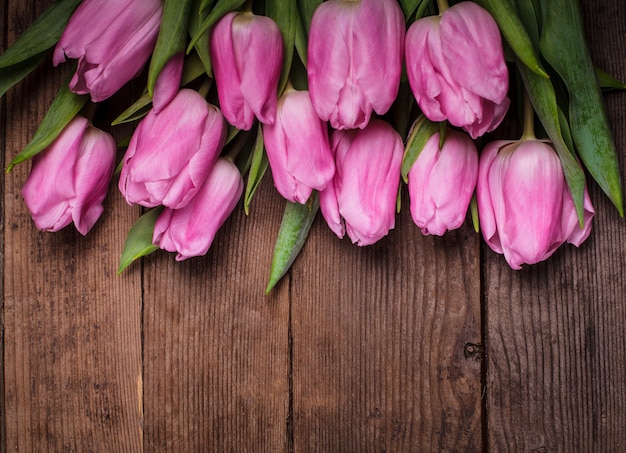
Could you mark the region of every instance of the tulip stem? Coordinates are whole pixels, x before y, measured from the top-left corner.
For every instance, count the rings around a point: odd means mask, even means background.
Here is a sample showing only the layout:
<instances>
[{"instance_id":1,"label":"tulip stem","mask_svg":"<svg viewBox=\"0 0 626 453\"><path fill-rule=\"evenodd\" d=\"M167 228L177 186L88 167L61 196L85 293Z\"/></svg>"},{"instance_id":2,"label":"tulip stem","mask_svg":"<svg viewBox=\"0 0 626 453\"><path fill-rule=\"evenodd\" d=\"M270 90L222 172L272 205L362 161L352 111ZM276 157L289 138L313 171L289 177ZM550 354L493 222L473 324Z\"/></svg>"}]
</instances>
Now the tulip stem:
<instances>
[{"instance_id":1,"label":"tulip stem","mask_svg":"<svg viewBox=\"0 0 626 453\"><path fill-rule=\"evenodd\" d=\"M204 98L206 98L210 90L212 84L212 80L207 78L202 83L202 84L198 90L199 94Z\"/></svg>"},{"instance_id":2,"label":"tulip stem","mask_svg":"<svg viewBox=\"0 0 626 453\"><path fill-rule=\"evenodd\" d=\"M449 4L447 0L437 0L437 4L439 12L439 15L441 15L445 10L449 8Z\"/></svg>"},{"instance_id":3,"label":"tulip stem","mask_svg":"<svg viewBox=\"0 0 626 453\"><path fill-rule=\"evenodd\" d=\"M536 138L534 128L535 112L529 95L525 89L524 91L524 100L523 104L524 108L523 129L521 140L535 140Z\"/></svg>"}]
</instances>

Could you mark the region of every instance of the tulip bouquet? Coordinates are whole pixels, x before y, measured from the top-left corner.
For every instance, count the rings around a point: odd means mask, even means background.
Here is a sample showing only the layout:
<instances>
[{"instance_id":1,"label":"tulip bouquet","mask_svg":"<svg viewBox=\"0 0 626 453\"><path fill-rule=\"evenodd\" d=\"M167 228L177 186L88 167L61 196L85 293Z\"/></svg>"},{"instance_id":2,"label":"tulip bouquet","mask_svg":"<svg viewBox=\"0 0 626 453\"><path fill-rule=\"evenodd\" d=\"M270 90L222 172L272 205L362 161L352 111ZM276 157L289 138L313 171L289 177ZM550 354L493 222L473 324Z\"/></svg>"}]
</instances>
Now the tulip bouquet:
<instances>
[{"instance_id":1,"label":"tulip bouquet","mask_svg":"<svg viewBox=\"0 0 626 453\"><path fill-rule=\"evenodd\" d=\"M277 241L267 291L286 273L301 249L318 210L334 234L361 246L373 244L393 230L402 195L402 184L406 184L416 233L439 235L460 227L469 216L491 250L501 254L514 270L546 259L565 241L579 246L589 235L594 211L587 189L585 168L623 216L622 193L617 155L603 106L602 89L626 87L593 65L585 42L579 5L573 0L482 0L458 2L439 0L59 0L0 58L0 96L46 59L50 50L54 66L74 60L77 68L68 84L62 87L30 143L11 161L9 168L32 158L32 169L22 193L37 228L54 232L72 223L85 235L103 212L102 204L114 176L126 202L147 208L131 230L121 255L120 272L135 260L160 248L175 253L177 261L206 254L220 226L240 203L248 214L253 195L269 168L276 190L287 200ZM132 123L135 129L129 141L116 144L110 134L93 126L88 112L114 95L132 80L145 80L145 92L111 124ZM523 103L521 139L488 140L510 110L511 100ZM125 149L118 160L117 148Z\"/></svg>"}]
</instances>

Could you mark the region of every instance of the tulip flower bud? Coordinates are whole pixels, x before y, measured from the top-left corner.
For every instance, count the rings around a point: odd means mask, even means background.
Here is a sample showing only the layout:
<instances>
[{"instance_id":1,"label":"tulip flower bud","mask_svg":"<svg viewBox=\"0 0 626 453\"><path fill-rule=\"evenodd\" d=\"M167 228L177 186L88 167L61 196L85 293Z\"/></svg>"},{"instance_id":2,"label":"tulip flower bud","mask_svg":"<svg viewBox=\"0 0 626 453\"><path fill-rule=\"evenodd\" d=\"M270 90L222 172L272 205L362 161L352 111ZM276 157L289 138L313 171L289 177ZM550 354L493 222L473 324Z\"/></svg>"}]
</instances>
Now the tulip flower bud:
<instances>
[{"instance_id":1,"label":"tulip flower bud","mask_svg":"<svg viewBox=\"0 0 626 453\"><path fill-rule=\"evenodd\" d=\"M267 154L271 168L275 186L283 197L292 202L305 203L309 198L313 189L318 190L324 189L333 178L335 171L334 159L330 149L327 125L318 118L314 111L307 91L297 91L289 90L283 94L279 100L276 120L273 125L263 124L263 135Z\"/></svg>"},{"instance_id":2,"label":"tulip flower bud","mask_svg":"<svg viewBox=\"0 0 626 453\"><path fill-rule=\"evenodd\" d=\"M107 99L138 74L151 55L156 43L162 15L162 4L160 0L84 0L78 7L70 19L54 51L53 62L55 66L69 59L78 59L78 68L70 82L70 89L77 94L90 94L92 101L97 102Z\"/></svg>"},{"instance_id":3,"label":"tulip flower bud","mask_svg":"<svg viewBox=\"0 0 626 453\"><path fill-rule=\"evenodd\" d=\"M330 121L331 126L336 129L364 128L368 124L372 111L382 115L388 111L397 95L401 76L405 30L404 16L396 0L331 0L321 3L316 9L311 22L308 45L308 78L310 94L316 112L323 121Z\"/></svg>"},{"instance_id":4,"label":"tulip flower bud","mask_svg":"<svg viewBox=\"0 0 626 453\"><path fill-rule=\"evenodd\" d=\"M492 250L503 255L512 269L521 269L522 263L534 264L547 259L564 241L578 246L589 236L594 210L586 188L584 194L584 227L580 227L572 196L567 185L559 158L549 142L528 139L520 141L498 141L488 144L481 153L477 186L477 197L481 229L485 240Z\"/></svg>"},{"instance_id":5,"label":"tulip flower bud","mask_svg":"<svg viewBox=\"0 0 626 453\"><path fill-rule=\"evenodd\" d=\"M362 130L335 131L331 137L331 147L335 155L336 171L334 179L320 194L320 208L327 223L331 229L341 239L346 231L353 242L361 246L373 244L386 235L395 225L396 202L400 177L400 169L404 150L401 137L389 124L381 120L374 119Z\"/></svg>"},{"instance_id":6,"label":"tulip flower bud","mask_svg":"<svg viewBox=\"0 0 626 453\"><path fill-rule=\"evenodd\" d=\"M134 132L123 160L123 167L120 175L119 189L129 204L138 204L148 207L162 205L175 209L185 206L193 197L206 178L220 153L226 137L226 126L220 111L208 103L197 91L182 88L176 95L158 114L153 110L143 119Z\"/></svg>"},{"instance_id":7,"label":"tulip flower bud","mask_svg":"<svg viewBox=\"0 0 626 453\"><path fill-rule=\"evenodd\" d=\"M93 227L103 211L103 202L115 167L116 147L115 141L109 134L89 125L88 119L76 116L49 147L34 157L30 174L23 187L22 192L25 202L38 229L53 232L60 230L73 221L77 230L84 235Z\"/></svg>"},{"instance_id":8,"label":"tulip flower bud","mask_svg":"<svg viewBox=\"0 0 626 453\"><path fill-rule=\"evenodd\" d=\"M180 261L195 256L200 256L206 254L211 245L218 230L235 208L243 192L243 179L237 167L229 160L225 158L219 158L195 197L185 206L179 209L173 209L165 208L156 221L153 236L153 243L170 252L177 252L176 260Z\"/></svg>"},{"instance_id":9,"label":"tulip flower bud","mask_svg":"<svg viewBox=\"0 0 626 453\"><path fill-rule=\"evenodd\" d=\"M504 58L501 37L498 26L488 12L473 2L461 2L447 9L439 16L425 17L414 22L407 31L405 47L407 74L412 91L424 115L433 121L448 120L452 125L464 128L474 139L495 129L504 118L510 102L507 96L509 77Z\"/></svg>"},{"instance_id":10,"label":"tulip flower bud","mask_svg":"<svg viewBox=\"0 0 626 453\"><path fill-rule=\"evenodd\" d=\"M220 106L226 120L237 128L243 130L250 130L256 117L261 123L273 124L276 114L277 90L282 68L283 46L282 36L276 23L270 18L249 13L241 13L231 12L223 17L213 28L210 39L210 51Z\"/></svg>"},{"instance_id":11,"label":"tulip flower bud","mask_svg":"<svg viewBox=\"0 0 626 453\"><path fill-rule=\"evenodd\" d=\"M445 141L442 148L439 147L440 134L436 133L428 140L408 174L408 187L410 198L410 210L415 223L425 235L432 234L441 236L448 230L458 229L463 223L475 188L478 172L478 165L479 159L475 144L466 134L448 129L445 136Z\"/></svg>"}]
</instances>

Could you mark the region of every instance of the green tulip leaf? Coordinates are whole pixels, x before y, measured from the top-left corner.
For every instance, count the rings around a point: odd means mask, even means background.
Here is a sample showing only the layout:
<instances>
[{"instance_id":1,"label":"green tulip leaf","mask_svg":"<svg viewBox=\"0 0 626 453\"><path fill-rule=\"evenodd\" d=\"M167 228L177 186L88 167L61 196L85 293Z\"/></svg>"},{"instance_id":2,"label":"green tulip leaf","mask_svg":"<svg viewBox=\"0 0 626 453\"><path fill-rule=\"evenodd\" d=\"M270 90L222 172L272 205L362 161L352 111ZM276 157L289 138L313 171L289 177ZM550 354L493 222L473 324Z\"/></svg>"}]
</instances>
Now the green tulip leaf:
<instances>
[{"instance_id":1,"label":"green tulip leaf","mask_svg":"<svg viewBox=\"0 0 626 453\"><path fill-rule=\"evenodd\" d=\"M415 122L407 140L401 168L401 175L405 183L408 182L408 173L427 142L431 137L434 134L440 130L440 125L436 122L432 122L422 115Z\"/></svg>"},{"instance_id":2,"label":"green tulip leaf","mask_svg":"<svg viewBox=\"0 0 626 453\"><path fill-rule=\"evenodd\" d=\"M159 207L150 210L139 218L131 228L127 236L120 260L120 264L117 273L119 275L131 264L138 259L148 255L160 248L152 242L155 225L158 217L164 208Z\"/></svg>"},{"instance_id":3,"label":"green tulip leaf","mask_svg":"<svg viewBox=\"0 0 626 453\"><path fill-rule=\"evenodd\" d=\"M287 202L274 250L270 273L269 281L265 292L267 295L287 272L297 257L305 243L309 233L312 224L319 209L319 195L315 192L306 204L302 204Z\"/></svg>"},{"instance_id":4,"label":"green tulip leaf","mask_svg":"<svg viewBox=\"0 0 626 453\"><path fill-rule=\"evenodd\" d=\"M7 173L16 165L26 161L45 149L56 139L63 130L85 105L88 99L88 95L78 95L69 90L68 86L65 82L58 93L30 142L11 162L7 169Z\"/></svg>"},{"instance_id":5,"label":"green tulip leaf","mask_svg":"<svg viewBox=\"0 0 626 453\"><path fill-rule=\"evenodd\" d=\"M315 11L324 0L297 0L297 4L302 25L304 26L305 34L308 36L310 30L310 26L313 15Z\"/></svg>"},{"instance_id":6,"label":"green tulip leaf","mask_svg":"<svg viewBox=\"0 0 626 453\"><path fill-rule=\"evenodd\" d=\"M151 97L153 96L154 88L159 75L165 66L176 54L184 52L187 35L188 26L192 0L164 0L163 14L156 45L151 60L148 75L148 91Z\"/></svg>"},{"instance_id":7,"label":"green tulip leaf","mask_svg":"<svg viewBox=\"0 0 626 453\"><path fill-rule=\"evenodd\" d=\"M38 56L52 47L58 42L72 14L81 0L63 0L54 4L43 13L39 17L15 43L0 56L0 68L7 68L31 60L33 57Z\"/></svg>"},{"instance_id":8,"label":"green tulip leaf","mask_svg":"<svg viewBox=\"0 0 626 453\"><path fill-rule=\"evenodd\" d=\"M548 75L543 68L536 53L529 36L521 21L519 16L510 0L478 0L476 2L487 10L494 18L499 27L501 32L505 39L520 61L536 74L548 79Z\"/></svg>"},{"instance_id":9,"label":"green tulip leaf","mask_svg":"<svg viewBox=\"0 0 626 453\"><path fill-rule=\"evenodd\" d=\"M187 53L190 53L196 44L201 38L206 37L206 34L210 28L214 24L227 14L240 8L245 2L245 0L218 0L208 15L203 19L191 40L187 48Z\"/></svg>"},{"instance_id":10,"label":"green tulip leaf","mask_svg":"<svg viewBox=\"0 0 626 453\"><path fill-rule=\"evenodd\" d=\"M205 1L201 0L195 0L189 22L189 28L188 33L190 37L194 37L200 30L201 25L210 13L210 9L213 4L212 0ZM200 33L201 37L194 45L195 53L201 62L204 71L209 77L213 77L213 73L208 44L209 40L209 32L207 28L204 32ZM191 56L195 54L189 49L187 53Z\"/></svg>"},{"instance_id":11,"label":"green tulip leaf","mask_svg":"<svg viewBox=\"0 0 626 453\"><path fill-rule=\"evenodd\" d=\"M259 125L256 139L252 155L251 163L246 188L244 199L244 211L247 216L249 213L249 207L253 197L269 165L268 159L265 153L262 130L261 124Z\"/></svg>"},{"instance_id":12,"label":"green tulip leaf","mask_svg":"<svg viewBox=\"0 0 626 453\"><path fill-rule=\"evenodd\" d=\"M45 59L47 52L42 53L8 67L4 67L0 68L0 98L13 86L19 82L37 67Z\"/></svg>"},{"instance_id":13,"label":"green tulip leaf","mask_svg":"<svg viewBox=\"0 0 626 453\"><path fill-rule=\"evenodd\" d=\"M268 0L266 4L266 15L274 20L278 26L281 32L283 40L284 48L282 71L278 88L278 93L282 93L288 81L292 63L296 40L297 31L300 20L297 6L294 1L276 0Z\"/></svg>"},{"instance_id":14,"label":"green tulip leaf","mask_svg":"<svg viewBox=\"0 0 626 453\"><path fill-rule=\"evenodd\" d=\"M111 125L113 126L138 120L142 118L147 115L151 108L152 104L152 100L151 96L147 93L145 93L136 101L116 118L112 121Z\"/></svg>"},{"instance_id":15,"label":"green tulip leaf","mask_svg":"<svg viewBox=\"0 0 626 453\"><path fill-rule=\"evenodd\" d=\"M612 76L600 68L595 67L595 73L599 84L602 89L609 90L621 90L626 89L626 84Z\"/></svg>"},{"instance_id":16,"label":"green tulip leaf","mask_svg":"<svg viewBox=\"0 0 626 453\"><path fill-rule=\"evenodd\" d=\"M578 2L569 0L547 0L541 2L542 24L540 40L540 49L543 56L559 75L567 88L569 95L569 121L572 137L580 158L591 175L616 207L620 215L624 216L621 182L617 154L604 105L601 88L597 80L595 70L585 41L583 24Z\"/></svg>"}]
</instances>

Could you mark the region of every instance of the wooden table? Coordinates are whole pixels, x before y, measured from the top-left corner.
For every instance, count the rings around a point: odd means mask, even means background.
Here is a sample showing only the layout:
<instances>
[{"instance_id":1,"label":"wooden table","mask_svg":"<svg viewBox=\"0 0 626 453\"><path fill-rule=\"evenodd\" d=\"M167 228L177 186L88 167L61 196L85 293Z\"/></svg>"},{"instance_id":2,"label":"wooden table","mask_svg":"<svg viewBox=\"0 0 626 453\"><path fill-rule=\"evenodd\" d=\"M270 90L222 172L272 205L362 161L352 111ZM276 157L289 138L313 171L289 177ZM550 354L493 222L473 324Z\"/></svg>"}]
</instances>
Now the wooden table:
<instances>
[{"instance_id":1,"label":"wooden table","mask_svg":"<svg viewBox=\"0 0 626 453\"><path fill-rule=\"evenodd\" d=\"M626 452L626 225L594 183L590 191L597 212L591 238L578 249L565 245L547 262L519 271L511 271L501 257L491 252L468 225L444 237L423 237L410 219L406 203L395 230L377 245L361 249L335 237L318 215L308 241L290 273L268 297L263 293L284 204L266 177L247 218L240 208L222 229L207 256L177 263L172 255L159 251L118 276L116 270L125 235L141 211L125 204L113 184L103 217L85 238L70 227L52 235L36 231L19 193L31 164L22 164L2 177L2 280L0 406L0 451L41 452L195 452L426 452L431 451ZM1 102L0 123L3 168L30 139L68 73L68 66L52 70L49 62L12 90ZM584 0L587 32L595 63L617 77L626 81L626 2ZM5 49L50 4L49 0L6 0L0 9L0 45ZM626 92L606 94L606 103L620 158L622 176L626 175ZM114 129L118 140L130 130Z\"/></svg>"}]
</instances>

